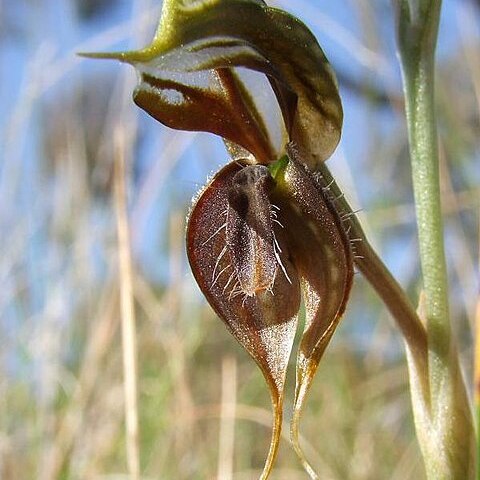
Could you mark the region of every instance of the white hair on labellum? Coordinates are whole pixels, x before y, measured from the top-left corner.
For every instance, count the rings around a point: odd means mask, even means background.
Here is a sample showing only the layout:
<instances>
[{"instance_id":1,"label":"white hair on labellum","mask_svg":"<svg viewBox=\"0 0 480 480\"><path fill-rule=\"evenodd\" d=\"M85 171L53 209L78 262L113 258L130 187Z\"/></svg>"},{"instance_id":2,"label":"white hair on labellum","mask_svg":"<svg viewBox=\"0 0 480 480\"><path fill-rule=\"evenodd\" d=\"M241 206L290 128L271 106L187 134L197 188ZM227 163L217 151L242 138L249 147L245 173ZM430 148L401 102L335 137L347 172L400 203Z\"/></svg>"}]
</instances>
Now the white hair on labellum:
<instances>
[{"instance_id":1,"label":"white hair on labellum","mask_svg":"<svg viewBox=\"0 0 480 480\"><path fill-rule=\"evenodd\" d=\"M220 226L215 232L202 243L201 247L203 247L209 242L217 235L221 232L222 229L226 228L227 224L226 222Z\"/></svg>"},{"instance_id":2,"label":"white hair on labellum","mask_svg":"<svg viewBox=\"0 0 480 480\"><path fill-rule=\"evenodd\" d=\"M230 264L229 264L221 270L218 274L217 276L213 281L211 288L213 288L219 279L222 274L229 268L233 266Z\"/></svg>"},{"instance_id":3,"label":"white hair on labellum","mask_svg":"<svg viewBox=\"0 0 480 480\"><path fill-rule=\"evenodd\" d=\"M220 262L221 258L223 257L227 250L227 245L225 245L218 256L215 264L214 267L212 275L212 282L215 277L216 271Z\"/></svg>"}]
</instances>

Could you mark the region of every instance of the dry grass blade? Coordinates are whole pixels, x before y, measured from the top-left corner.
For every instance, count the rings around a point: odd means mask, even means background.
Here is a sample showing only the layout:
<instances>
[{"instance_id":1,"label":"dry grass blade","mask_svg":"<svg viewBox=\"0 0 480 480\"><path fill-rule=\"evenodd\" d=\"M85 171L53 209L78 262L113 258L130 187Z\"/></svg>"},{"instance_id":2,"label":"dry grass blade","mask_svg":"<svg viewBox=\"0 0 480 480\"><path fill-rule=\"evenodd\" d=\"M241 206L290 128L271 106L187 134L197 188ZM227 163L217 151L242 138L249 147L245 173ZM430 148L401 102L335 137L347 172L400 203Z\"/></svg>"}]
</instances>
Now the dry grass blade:
<instances>
[{"instance_id":1,"label":"dry grass blade","mask_svg":"<svg viewBox=\"0 0 480 480\"><path fill-rule=\"evenodd\" d=\"M478 439L478 430L480 426L480 295L477 300L476 312L475 327L475 340L474 363L474 397L475 419L477 431L477 437ZM477 438L477 455L478 457L480 452L480 447L479 443ZM480 473L478 465L477 464L477 480Z\"/></svg>"},{"instance_id":2,"label":"dry grass blade","mask_svg":"<svg viewBox=\"0 0 480 480\"><path fill-rule=\"evenodd\" d=\"M222 396L220 425L219 442L219 451L217 473L217 480L232 480L233 476L234 435L235 425L236 406L237 374L237 367L236 360L232 357L228 356L223 359L222 366Z\"/></svg>"},{"instance_id":3,"label":"dry grass blade","mask_svg":"<svg viewBox=\"0 0 480 480\"><path fill-rule=\"evenodd\" d=\"M138 396L137 379L137 354L135 317L133 299L132 264L126 194L126 171L124 151L124 134L121 129L117 128L114 136L116 156L115 169L115 209L117 224L120 290L121 308L122 342L124 373L125 411L127 460L131 480L140 480L138 409L137 400Z\"/></svg>"}]
</instances>

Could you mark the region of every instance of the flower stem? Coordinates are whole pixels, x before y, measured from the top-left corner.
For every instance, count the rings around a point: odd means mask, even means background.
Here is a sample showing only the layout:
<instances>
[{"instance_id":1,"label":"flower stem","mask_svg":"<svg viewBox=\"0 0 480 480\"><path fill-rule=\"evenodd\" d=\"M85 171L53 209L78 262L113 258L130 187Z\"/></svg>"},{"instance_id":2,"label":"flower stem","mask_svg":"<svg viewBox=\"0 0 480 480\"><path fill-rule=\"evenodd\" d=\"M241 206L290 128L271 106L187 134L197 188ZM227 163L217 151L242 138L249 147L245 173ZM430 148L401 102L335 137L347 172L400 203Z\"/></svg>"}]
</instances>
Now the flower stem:
<instances>
[{"instance_id":1,"label":"flower stem","mask_svg":"<svg viewBox=\"0 0 480 480\"><path fill-rule=\"evenodd\" d=\"M476 433L476 453L477 457L476 468L476 479L480 480L480 296L477 301L475 325L475 338L474 361L474 405L475 411Z\"/></svg>"},{"instance_id":2,"label":"flower stem","mask_svg":"<svg viewBox=\"0 0 480 480\"><path fill-rule=\"evenodd\" d=\"M343 195L335 181L326 164L320 164L319 170L331 192L339 211L349 218L350 237L362 240L356 244L357 256L355 264L375 290L387 307L398 326L416 364L416 368L426 376L427 370L427 338L426 331L412 304L402 288L376 253L368 241L361 225L348 202Z\"/></svg>"},{"instance_id":3,"label":"flower stem","mask_svg":"<svg viewBox=\"0 0 480 480\"><path fill-rule=\"evenodd\" d=\"M434 107L434 56L441 2L433 1L429 12L425 14L425 22L419 24L424 28L413 28L414 12L408 7L401 7L399 30L399 48L403 74L406 105L406 111L410 148L413 185L417 220L419 244L425 302L426 323L429 341L429 365L431 394L436 397L441 387L450 355L451 337L449 314L447 274L443 236L443 226L440 197L438 152L436 123ZM406 13L402 8L408 8L409 20L405 19ZM419 37L415 43L413 37Z\"/></svg>"},{"instance_id":4,"label":"flower stem","mask_svg":"<svg viewBox=\"0 0 480 480\"><path fill-rule=\"evenodd\" d=\"M423 287L419 313L426 326L428 341L428 380L430 405L425 404L416 394L420 390L412 391L412 396L417 434L424 459L428 479L473 479L474 454L473 449L473 422L463 379L461 374L456 346L452 338L449 313L447 270L445 257L439 174L438 143L434 101L435 55L442 0L397 0L397 19L398 47L402 70L410 151L414 197L416 211Z\"/></svg>"}]
</instances>

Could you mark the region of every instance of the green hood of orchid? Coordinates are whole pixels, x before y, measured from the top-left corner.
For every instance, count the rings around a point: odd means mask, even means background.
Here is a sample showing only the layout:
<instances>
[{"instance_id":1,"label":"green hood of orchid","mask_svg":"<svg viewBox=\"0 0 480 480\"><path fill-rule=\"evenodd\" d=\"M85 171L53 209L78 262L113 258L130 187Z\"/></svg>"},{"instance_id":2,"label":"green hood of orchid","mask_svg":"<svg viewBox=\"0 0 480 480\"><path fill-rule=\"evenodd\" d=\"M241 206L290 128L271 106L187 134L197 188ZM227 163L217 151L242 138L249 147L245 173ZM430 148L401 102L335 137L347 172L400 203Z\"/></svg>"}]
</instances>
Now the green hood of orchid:
<instances>
[{"instance_id":1,"label":"green hood of orchid","mask_svg":"<svg viewBox=\"0 0 480 480\"><path fill-rule=\"evenodd\" d=\"M134 94L134 100L143 109L159 121L175 129L209 131L237 144L249 151L263 164L276 160L281 152L274 151L262 117L234 69L241 66L267 75L282 111L287 139L295 142L306 154L305 162L313 169L332 154L340 139L343 115L335 77L325 56L314 36L302 22L282 10L269 7L259 0L229 0L191 1L165 0L160 23L152 44L140 50L127 52L84 54L90 57L116 59L134 65L139 75L139 82Z\"/></svg>"}]
</instances>

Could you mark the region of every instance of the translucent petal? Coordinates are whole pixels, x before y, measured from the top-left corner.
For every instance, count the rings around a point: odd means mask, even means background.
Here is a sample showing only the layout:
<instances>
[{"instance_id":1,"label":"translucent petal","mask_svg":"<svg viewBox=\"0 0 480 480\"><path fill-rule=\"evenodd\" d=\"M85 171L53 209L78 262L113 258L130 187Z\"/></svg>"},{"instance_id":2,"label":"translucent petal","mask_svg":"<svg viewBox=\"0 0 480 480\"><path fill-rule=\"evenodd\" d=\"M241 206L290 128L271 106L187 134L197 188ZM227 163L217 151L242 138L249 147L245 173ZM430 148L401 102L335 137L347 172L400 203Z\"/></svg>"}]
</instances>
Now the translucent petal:
<instances>
[{"instance_id":1,"label":"translucent petal","mask_svg":"<svg viewBox=\"0 0 480 480\"><path fill-rule=\"evenodd\" d=\"M115 54L95 54L99 58L116 58L134 65L140 73L140 83L136 95L143 91L152 78L159 80L165 79L165 71L184 73L241 66L262 72L269 76L283 112L289 136L309 154L302 159L313 169L332 154L340 138L343 114L335 77L325 56L314 36L301 21L281 10L268 7L261 2L249 0L221 0L188 2L166 0L158 30L152 44L142 50ZM155 105L151 89L147 101L137 101L148 113ZM163 122L158 108L153 116ZM251 151L251 145L239 144ZM182 128L178 121L173 128ZM225 137L236 142L230 135ZM159 89L163 88L161 83L157 83ZM200 130L213 131L207 127ZM197 121L195 128L200 127Z\"/></svg>"},{"instance_id":2,"label":"translucent petal","mask_svg":"<svg viewBox=\"0 0 480 480\"><path fill-rule=\"evenodd\" d=\"M299 421L306 394L311 384L324 351L345 309L353 278L353 267L349 239L341 219L328 192L328 186L322 185L322 179L313 175L302 163L297 150L289 146L288 151L289 160L284 169L277 173L276 178L278 185L276 193L272 199L279 207L279 218L287 231L288 242L298 274L301 278L306 310L306 321L297 356L296 385L294 411L291 428L292 442L304 466L313 479L317 476L305 458L300 446L298 436Z\"/></svg>"},{"instance_id":3,"label":"translucent petal","mask_svg":"<svg viewBox=\"0 0 480 480\"><path fill-rule=\"evenodd\" d=\"M258 114L253 101L234 71L230 69L217 69L207 72L202 72L207 81L199 82L199 74L182 74L174 76L170 73L170 78L162 71L163 77L157 72L155 76L145 73L141 74L140 81L134 93L134 102L159 121L172 128L184 130L201 131L209 131L240 145L249 151L263 163L267 163L276 156L262 117Z\"/></svg>"}]
</instances>

